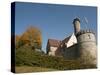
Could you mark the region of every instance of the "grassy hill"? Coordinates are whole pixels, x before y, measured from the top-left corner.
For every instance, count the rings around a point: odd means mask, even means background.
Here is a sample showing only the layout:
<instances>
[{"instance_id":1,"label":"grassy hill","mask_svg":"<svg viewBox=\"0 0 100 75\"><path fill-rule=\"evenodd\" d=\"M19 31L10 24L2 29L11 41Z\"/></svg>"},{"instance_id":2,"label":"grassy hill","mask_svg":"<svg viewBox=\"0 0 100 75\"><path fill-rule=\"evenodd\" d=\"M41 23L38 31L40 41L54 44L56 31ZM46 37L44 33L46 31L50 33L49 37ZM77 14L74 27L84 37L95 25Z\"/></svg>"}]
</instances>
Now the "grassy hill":
<instances>
[{"instance_id":1,"label":"grassy hill","mask_svg":"<svg viewBox=\"0 0 100 75\"><path fill-rule=\"evenodd\" d=\"M86 64L82 64L82 61L79 59L71 60L67 60L62 57L57 57L49 56L45 54L42 52L34 50L30 47L24 46L21 47L17 49L16 50L16 72L19 72L21 68L22 70L21 72L32 72L30 71L34 72L45 71L62 70L66 70L81 69L92 68L96 68L96 65ZM24 69L22 68L26 67L26 69Z\"/></svg>"}]
</instances>

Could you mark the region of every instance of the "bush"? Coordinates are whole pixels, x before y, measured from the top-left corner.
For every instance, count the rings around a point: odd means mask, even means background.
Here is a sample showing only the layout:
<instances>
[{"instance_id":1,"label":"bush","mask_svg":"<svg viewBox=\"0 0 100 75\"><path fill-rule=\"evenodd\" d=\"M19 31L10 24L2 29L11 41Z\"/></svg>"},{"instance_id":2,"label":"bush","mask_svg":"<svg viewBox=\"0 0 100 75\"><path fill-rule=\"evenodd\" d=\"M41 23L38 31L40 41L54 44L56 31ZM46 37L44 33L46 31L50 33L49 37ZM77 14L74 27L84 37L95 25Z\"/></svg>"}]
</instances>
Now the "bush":
<instances>
[{"instance_id":1,"label":"bush","mask_svg":"<svg viewBox=\"0 0 100 75\"><path fill-rule=\"evenodd\" d=\"M80 59L72 60L66 60L62 57L56 57L50 56L43 54L43 52L36 51L31 49L31 47L28 47L24 46L16 50L16 66L21 66L25 65L30 66L43 67L56 69L61 70L75 69L90 68L95 68L96 66L95 65L87 64L82 64L81 60Z\"/></svg>"}]
</instances>

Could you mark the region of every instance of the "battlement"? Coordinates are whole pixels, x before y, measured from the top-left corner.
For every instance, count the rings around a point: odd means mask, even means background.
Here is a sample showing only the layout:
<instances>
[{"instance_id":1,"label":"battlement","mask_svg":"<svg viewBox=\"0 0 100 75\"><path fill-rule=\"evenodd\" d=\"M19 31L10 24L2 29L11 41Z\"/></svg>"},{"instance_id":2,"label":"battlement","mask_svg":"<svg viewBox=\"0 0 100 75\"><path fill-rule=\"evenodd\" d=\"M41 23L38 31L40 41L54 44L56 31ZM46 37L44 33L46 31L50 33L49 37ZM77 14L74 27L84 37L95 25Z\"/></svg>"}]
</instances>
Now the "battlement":
<instances>
[{"instance_id":1,"label":"battlement","mask_svg":"<svg viewBox=\"0 0 100 75\"><path fill-rule=\"evenodd\" d=\"M87 33L91 33L95 34L93 30L89 29L85 29L87 30L82 30L76 34L76 38L77 37L83 34Z\"/></svg>"}]
</instances>

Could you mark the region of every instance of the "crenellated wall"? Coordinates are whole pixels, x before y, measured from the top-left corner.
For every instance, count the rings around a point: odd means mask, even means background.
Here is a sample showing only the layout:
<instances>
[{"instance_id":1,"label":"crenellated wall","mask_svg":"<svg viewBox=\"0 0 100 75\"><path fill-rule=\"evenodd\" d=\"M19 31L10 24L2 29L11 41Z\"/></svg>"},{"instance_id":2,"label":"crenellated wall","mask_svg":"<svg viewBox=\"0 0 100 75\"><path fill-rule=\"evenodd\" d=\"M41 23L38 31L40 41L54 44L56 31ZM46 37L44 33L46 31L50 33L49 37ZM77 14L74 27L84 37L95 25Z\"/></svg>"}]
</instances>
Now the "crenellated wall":
<instances>
[{"instance_id":1,"label":"crenellated wall","mask_svg":"<svg viewBox=\"0 0 100 75\"><path fill-rule=\"evenodd\" d=\"M67 48L67 47L62 49L65 49L63 50L63 54L64 58L69 59L73 59L77 58L82 59L84 63L95 64L97 63L97 49L95 35L92 31L88 30L84 30L80 31L76 36L77 36L77 44L75 44L72 46Z\"/></svg>"}]
</instances>

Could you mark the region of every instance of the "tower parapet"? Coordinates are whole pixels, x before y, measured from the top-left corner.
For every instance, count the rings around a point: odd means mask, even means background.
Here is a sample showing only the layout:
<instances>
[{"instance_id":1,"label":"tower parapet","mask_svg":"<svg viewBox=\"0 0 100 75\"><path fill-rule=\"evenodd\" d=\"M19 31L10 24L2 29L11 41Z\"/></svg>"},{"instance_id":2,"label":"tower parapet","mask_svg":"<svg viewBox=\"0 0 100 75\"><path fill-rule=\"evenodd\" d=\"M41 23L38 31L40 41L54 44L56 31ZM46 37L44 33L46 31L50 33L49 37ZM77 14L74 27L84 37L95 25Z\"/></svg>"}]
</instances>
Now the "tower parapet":
<instances>
[{"instance_id":1,"label":"tower parapet","mask_svg":"<svg viewBox=\"0 0 100 75\"><path fill-rule=\"evenodd\" d=\"M76 36L77 37L83 34L87 33L91 33L95 34L93 30L89 29L85 29L87 30L79 30L81 31L77 33Z\"/></svg>"}]
</instances>

